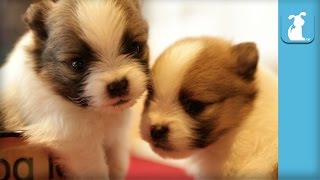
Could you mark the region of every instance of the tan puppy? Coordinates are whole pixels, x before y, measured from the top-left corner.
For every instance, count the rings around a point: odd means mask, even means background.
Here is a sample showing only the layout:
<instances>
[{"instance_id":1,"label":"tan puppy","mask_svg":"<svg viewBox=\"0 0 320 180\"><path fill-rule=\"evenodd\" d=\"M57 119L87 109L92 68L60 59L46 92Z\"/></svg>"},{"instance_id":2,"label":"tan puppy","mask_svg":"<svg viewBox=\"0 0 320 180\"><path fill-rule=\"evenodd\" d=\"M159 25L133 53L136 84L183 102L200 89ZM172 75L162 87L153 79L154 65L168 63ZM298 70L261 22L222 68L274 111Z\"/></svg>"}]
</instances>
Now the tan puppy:
<instances>
[{"instance_id":1,"label":"tan puppy","mask_svg":"<svg viewBox=\"0 0 320 180\"><path fill-rule=\"evenodd\" d=\"M151 147L156 153L165 158L185 158L190 157L190 162L187 166L189 171L196 177L200 179L225 178L275 178L277 173L278 135L277 78L270 72L258 66L258 51L254 43L243 43L235 45L222 39L206 37L199 38L188 38L179 41L164 51L155 64L152 71L153 84L149 88L149 93L146 101L141 124L141 132L144 139L149 142Z\"/></svg>"}]
</instances>

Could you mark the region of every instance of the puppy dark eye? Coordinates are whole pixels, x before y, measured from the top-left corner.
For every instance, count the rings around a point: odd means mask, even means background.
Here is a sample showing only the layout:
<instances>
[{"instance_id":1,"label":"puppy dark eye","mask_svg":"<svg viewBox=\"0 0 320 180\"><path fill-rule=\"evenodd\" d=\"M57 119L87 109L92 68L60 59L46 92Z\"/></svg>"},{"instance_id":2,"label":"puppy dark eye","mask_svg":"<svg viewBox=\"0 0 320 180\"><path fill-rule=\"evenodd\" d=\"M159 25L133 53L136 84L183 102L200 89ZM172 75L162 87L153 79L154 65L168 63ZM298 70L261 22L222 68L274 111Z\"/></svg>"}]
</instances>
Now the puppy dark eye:
<instances>
[{"instance_id":1,"label":"puppy dark eye","mask_svg":"<svg viewBox=\"0 0 320 180\"><path fill-rule=\"evenodd\" d=\"M142 50L142 44L138 42L132 42L130 46L128 52L129 50L129 52L133 57L138 58L141 56Z\"/></svg>"},{"instance_id":2,"label":"puppy dark eye","mask_svg":"<svg viewBox=\"0 0 320 180\"><path fill-rule=\"evenodd\" d=\"M201 101L192 100L188 100L185 107L186 112L190 114L195 115L201 113L205 108L205 103L199 102Z\"/></svg>"},{"instance_id":3,"label":"puppy dark eye","mask_svg":"<svg viewBox=\"0 0 320 180\"><path fill-rule=\"evenodd\" d=\"M72 68L74 71L79 72L83 72L86 66L86 63L84 59L80 58L76 58L74 59L70 62L71 69Z\"/></svg>"}]
</instances>

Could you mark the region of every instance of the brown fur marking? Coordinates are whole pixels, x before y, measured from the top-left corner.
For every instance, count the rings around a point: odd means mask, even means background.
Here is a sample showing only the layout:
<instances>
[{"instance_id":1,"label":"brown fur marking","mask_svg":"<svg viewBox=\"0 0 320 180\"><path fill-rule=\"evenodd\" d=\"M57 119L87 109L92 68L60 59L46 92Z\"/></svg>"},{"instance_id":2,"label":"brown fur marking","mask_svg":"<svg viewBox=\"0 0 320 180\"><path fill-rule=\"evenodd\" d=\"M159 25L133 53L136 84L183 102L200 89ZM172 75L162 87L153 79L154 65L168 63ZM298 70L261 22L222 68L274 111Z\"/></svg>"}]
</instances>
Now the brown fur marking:
<instances>
[{"instance_id":1,"label":"brown fur marking","mask_svg":"<svg viewBox=\"0 0 320 180\"><path fill-rule=\"evenodd\" d=\"M244 67L238 64L240 55L242 59L251 59L252 54L257 53L249 51L252 49L245 49L243 52L241 47L238 55L237 51L233 51L233 45L221 39L204 37L202 40L205 44L203 49L196 58L197 58L186 73L189 77L184 79L181 89L190 93L190 99L207 103L205 110L195 118L199 125L215 119L213 131L208 137L209 138L208 142L212 142L213 140L217 140L221 133L217 133L222 131L225 133L229 129L233 128L239 124L251 110L256 92L255 82L243 79L242 75L237 74L238 70ZM203 140L202 130L196 130L200 137L198 138ZM254 76L255 69L252 74ZM252 51L257 51L255 48ZM243 71L245 74L247 71Z\"/></svg>"}]
</instances>

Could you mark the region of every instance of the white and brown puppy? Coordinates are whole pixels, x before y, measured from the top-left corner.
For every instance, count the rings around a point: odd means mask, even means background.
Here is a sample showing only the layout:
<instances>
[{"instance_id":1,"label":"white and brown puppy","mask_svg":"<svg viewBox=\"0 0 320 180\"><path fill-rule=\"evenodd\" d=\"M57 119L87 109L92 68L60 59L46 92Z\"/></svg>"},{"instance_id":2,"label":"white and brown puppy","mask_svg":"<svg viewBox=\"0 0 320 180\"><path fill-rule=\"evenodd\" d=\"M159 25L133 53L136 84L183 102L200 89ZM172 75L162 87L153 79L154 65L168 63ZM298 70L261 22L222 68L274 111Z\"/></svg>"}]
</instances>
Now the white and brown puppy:
<instances>
[{"instance_id":1,"label":"white and brown puppy","mask_svg":"<svg viewBox=\"0 0 320 180\"><path fill-rule=\"evenodd\" d=\"M165 158L172 158L177 159L189 157L191 162L187 165L192 174L199 179L226 178L273 178L277 171L277 153L278 149L277 130L277 78L270 72L258 66L258 52L255 43L243 43L235 45L222 39L206 37L199 38L188 38L179 41L164 51L157 60L152 70L152 85L149 89L149 94L145 104L141 125L142 136L156 153Z\"/></svg>"},{"instance_id":2,"label":"white and brown puppy","mask_svg":"<svg viewBox=\"0 0 320 180\"><path fill-rule=\"evenodd\" d=\"M124 178L128 163L127 135L129 124L127 111L136 101L147 88L148 78L148 55L149 51L147 45L148 29L140 11L139 1L129 0L43 0L30 6L25 15L25 20L30 28L29 32L23 36L9 56L6 63L1 70L1 89L0 94L1 102L0 121L4 130L23 130L30 143L40 143L49 147L58 158L58 163L63 166L66 178Z\"/></svg>"}]
</instances>

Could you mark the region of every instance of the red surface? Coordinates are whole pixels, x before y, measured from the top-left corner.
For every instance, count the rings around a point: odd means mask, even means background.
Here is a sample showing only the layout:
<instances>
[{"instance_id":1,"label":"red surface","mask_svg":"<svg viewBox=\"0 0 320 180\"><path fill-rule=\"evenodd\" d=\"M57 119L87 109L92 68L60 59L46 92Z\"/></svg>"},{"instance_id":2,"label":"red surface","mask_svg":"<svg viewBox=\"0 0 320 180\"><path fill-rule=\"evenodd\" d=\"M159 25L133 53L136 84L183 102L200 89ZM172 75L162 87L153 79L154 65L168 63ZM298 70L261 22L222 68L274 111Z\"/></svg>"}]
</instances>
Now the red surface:
<instances>
[{"instance_id":1,"label":"red surface","mask_svg":"<svg viewBox=\"0 0 320 180\"><path fill-rule=\"evenodd\" d=\"M149 161L135 157L131 157L131 160L128 175L126 179L127 180L145 180L143 179L150 180L166 180L170 179L175 180L192 180L193 178L189 176L182 170L178 168L165 165L150 161Z\"/></svg>"}]
</instances>

